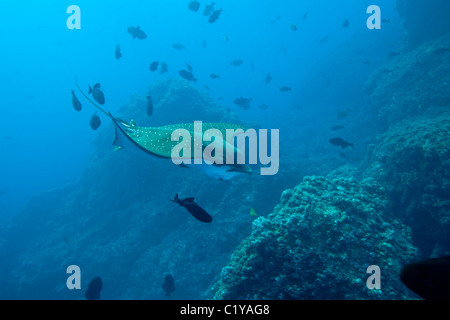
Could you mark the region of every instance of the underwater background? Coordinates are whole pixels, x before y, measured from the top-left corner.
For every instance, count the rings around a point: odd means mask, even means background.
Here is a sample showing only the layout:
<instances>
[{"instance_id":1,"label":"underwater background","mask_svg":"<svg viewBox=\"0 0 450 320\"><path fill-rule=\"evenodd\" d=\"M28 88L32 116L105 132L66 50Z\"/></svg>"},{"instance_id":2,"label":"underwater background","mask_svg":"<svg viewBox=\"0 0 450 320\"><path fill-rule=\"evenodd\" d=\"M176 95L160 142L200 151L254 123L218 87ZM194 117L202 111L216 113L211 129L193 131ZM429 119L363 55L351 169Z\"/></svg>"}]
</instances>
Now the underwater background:
<instances>
[{"instance_id":1,"label":"underwater background","mask_svg":"<svg viewBox=\"0 0 450 320\"><path fill-rule=\"evenodd\" d=\"M414 260L450 254L450 20L450 3L444 0L312 1L277 0L215 1L212 13L203 13L210 1L197 0L201 7L195 11L191 0L67 1L15 1L0 2L1 49L0 54L0 150L0 299L83 299L90 280L98 276L104 281L100 299L417 299L399 280L400 268ZM101 107L126 121L134 119L139 126L154 127L193 121L239 123L253 128L280 129L279 172L274 176L259 175L259 170L222 182L194 169L176 167L170 160L142 156L112 147L115 129L110 119L88 102L76 88L75 76L86 95L89 87L99 82L107 102ZM191 197L214 218L211 223L202 223L171 201L177 193L182 198ZM366 9L374 3L381 8L381 30L368 30ZM382 290L369 290L366 285L368 265L380 266ZM81 290L68 290L66 283L70 264L81 268ZM81 29L68 29L69 5L77 5L81 10ZM168 297L162 285L167 274L173 275L175 289ZM128 28L138 27L147 34L145 39L133 38ZM80 112L73 109L71 89L83 105ZM95 111L102 123L96 131L89 124ZM167 63L168 72L148 68L154 62ZM189 81L178 72L190 68L197 81ZM148 95L153 100L153 113L148 115ZM333 137L353 145L332 144ZM115 56L118 44L122 57Z\"/></svg>"}]
</instances>

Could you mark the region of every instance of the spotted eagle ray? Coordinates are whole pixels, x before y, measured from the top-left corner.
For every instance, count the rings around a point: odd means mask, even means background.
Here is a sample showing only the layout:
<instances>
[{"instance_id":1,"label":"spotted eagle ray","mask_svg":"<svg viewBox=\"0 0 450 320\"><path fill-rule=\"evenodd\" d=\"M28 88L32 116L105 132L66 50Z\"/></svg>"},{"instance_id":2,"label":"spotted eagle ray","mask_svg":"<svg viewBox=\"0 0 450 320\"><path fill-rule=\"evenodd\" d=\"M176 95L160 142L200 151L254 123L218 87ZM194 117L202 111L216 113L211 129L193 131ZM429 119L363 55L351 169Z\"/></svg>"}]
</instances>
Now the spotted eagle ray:
<instances>
[{"instance_id":1,"label":"spotted eagle ray","mask_svg":"<svg viewBox=\"0 0 450 320\"><path fill-rule=\"evenodd\" d=\"M83 96L94 106L112 120L115 131L115 138L113 144L118 149L127 149L141 151L139 153L162 158L171 158L173 149L178 143L178 141L172 141L171 136L174 131L178 129L185 129L194 137L196 133L194 131L194 123L185 123L168 125L157 127L139 127L132 118L129 122L115 117L110 113L106 111L90 99L81 89L75 77L76 86ZM199 165L188 165L182 164L183 167L194 167L199 168L207 174L222 180L227 180L239 174L251 174L252 170L247 164L214 164L205 159L203 164ZM226 137L226 130L229 129L235 130L242 129L246 130L244 126L230 123L202 123L203 130L216 129L222 133L222 137ZM215 142L206 143L201 138L202 151L210 144ZM232 152L237 153L242 152L237 148L232 146ZM230 144L224 139L221 144L225 147ZM192 148L190 157L194 159L194 148ZM224 151L224 161L226 153Z\"/></svg>"}]
</instances>

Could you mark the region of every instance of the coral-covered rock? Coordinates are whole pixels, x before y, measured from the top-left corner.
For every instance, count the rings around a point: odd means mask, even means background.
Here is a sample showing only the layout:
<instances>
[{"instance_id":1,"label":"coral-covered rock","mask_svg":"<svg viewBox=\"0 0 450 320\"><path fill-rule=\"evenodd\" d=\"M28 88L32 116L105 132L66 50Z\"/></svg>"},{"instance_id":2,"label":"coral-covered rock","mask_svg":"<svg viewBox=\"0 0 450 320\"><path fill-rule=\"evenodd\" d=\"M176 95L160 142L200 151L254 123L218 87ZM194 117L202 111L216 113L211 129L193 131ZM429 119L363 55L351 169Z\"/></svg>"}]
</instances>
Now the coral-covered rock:
<instances>
[{"instance_id":1,"label":"coral-covered rock","mask_svg":"<svg viewBox=\"0 0 450 320\"><path fill-rule=\"evenodd\" d=\"M412 227L415 243L425 255L442 253L450 250L450 204L449 200L450 190L450 118L447 114L430 115L406 120L393 127L380 137L372 149L365 168L365 175L375 178L388 190L395 214Z\"/></svg>"},{"instance_id":2,"label":"coral-covered rock","mask_svg":"<svg viewBox=\"0 0 450 320\"><path fill-rule=\"evenodd\" d=\"M389 203L382 188L372 180L359 181L351 177L343 177L332 179L317 176L305 177L303 182L293 189L283 192L280 203L268 217L260 217L254 221L251 235L243 241L233 254L229 265L222 269L220 280L215 284L212 290L215 299L404 299L409 297L398 276L401 266L417 257L418 251L411 243L410 229L392 216ZM368 265L378 265L381 270L381 290L369 290L365 284L369 275L366 272Z\"/></svg>"},{"instance_id":3,"label":"coral-covered rock","mask_svg":"<svg viewBox=\"0 0 450 320\"><path fill-rule=\"evenodd\" d=\"M423 114L437 108L449 109L450 105L450 33L434 41L425 43L412 51L395 57L372 74L366 86L370 96L369 102L375 118L378 118L379 124L386 128L406 118Z\"/></svg>"}]
</instances>

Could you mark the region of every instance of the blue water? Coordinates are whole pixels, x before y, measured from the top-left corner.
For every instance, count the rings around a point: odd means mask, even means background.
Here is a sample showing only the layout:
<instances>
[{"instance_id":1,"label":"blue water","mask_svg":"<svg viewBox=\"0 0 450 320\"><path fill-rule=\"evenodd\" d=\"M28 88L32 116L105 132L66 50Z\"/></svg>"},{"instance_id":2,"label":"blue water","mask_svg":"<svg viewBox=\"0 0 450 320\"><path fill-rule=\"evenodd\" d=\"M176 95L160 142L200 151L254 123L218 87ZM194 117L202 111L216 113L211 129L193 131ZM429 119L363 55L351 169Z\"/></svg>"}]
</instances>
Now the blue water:
<instances>
[{"instance_id":1,"label":"blue water","mask_svg":"<svg viewBox=\"0 0 450 320\"><path fill-rule=\"evenodd\" d=\"M366 151L365 130L350 120L360 115L360 106L368 101L363 86L372 72L387 60L387 53L399 51L404 30L393 0L378 0L376 4L382 9L382 17L391 20L379 30L369 30L366 25L368 6L375 3L366 0L322 1L275 0L217 1L215 7L224 9L218 20L211 24L202 14L205 0L197 13L188 10L189 0L67 1L17 1L0 1L0 90L1 94L0 111L0 222L19 215L33 197L49 190L56 190L78 182L98 150L93 143L101 131L90 130L89 121L95 109L76 91L83 105L83 112L75 112L72 106L71 90L75 90L75 76L84 90L99 82L106 97L105 109L116 114L136 96L146 97L149 86L159 80L180 79L178 71L190 64L198 81L190 84L197 89L208 94L212 100L236 113L243 122L258 123L261 128L278 129L283 133L283 142L290 147L280 151L280 171L285 157L292 157L284 163L295 166L294 155L303 158L314 157L318 164L321 157L336 156L336 150L328 143L330 127L337 124L336 113L348 109L352 111L346 121L352 134L353 142L364 146L354 152L355 163L363 159ZM81 30L69 30L66 24L69 14L65 11L73 3L81 8ZM163 74L148 71L150 63L156 60L168 63L169 72ZM139 26L148 34L145 40L133 39L127 31L129 26ZM252 107L247 111L232 102L241 96L252 98ZM277 181L276 191L293 187L296 183ZM326 174L318 165L301 174ZM318 143L319 154L308 153L308 146ZM164 181L155 181L152 188L168 189ZM116 45L120 45L123 58L117 60L114 55ZM187 48L181 50L172 49L172 45L179 42ZM242 66L229 65L235 59L243 59ZM269 71L273 79L268 85L263 82ZM219 81L209 78L210 73L220 74ZM292 91L284 93L279 90L283 86L291 87ZM101 114L102 126L110 121ZM263 103L269 107L266 111L257 107ZM350 23L346 29L342 26L346 18ZM13 297L28 298L26 292ZM173 124L169 113L164 120ZM106 139L112 142L113 135L111 131ZM279 199L280 193L269 196ZM333 166L326 162L327 169Z\"/></svg>"}]
</instances>

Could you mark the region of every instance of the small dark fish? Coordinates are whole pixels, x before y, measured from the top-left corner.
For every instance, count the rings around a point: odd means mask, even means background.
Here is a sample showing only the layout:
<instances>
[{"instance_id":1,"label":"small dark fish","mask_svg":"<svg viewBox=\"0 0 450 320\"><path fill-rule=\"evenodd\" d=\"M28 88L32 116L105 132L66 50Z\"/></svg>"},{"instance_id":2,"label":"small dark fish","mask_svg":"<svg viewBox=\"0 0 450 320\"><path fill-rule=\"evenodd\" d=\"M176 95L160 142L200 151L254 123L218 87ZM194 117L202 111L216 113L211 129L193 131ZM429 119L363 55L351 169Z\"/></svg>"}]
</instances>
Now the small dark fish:
<instances>
[{"instance_id":1,"label":"small dark fish","mask_svg":"<svg viewBox=\"0 0 450 320\"><path fill-rule=\"evenodd\" d=\"M268 73L265 79L265 83L267 84L271 82L272 78L270 73Z\"/></svg>"},{"instance_id":2,"label":"small dark fish","mask_svg":"<svg viewBox=\"0 0 450 320\"><path fill-rule=\"evenodd\" d=\"M193 76L192 72L190 72L186 70L180 70L179 73L181 77L189 81L197 82L196 81L198 80Z\"/></svg>"},{"instance_id":3,"label":"small dark fish","mask_svg":"<svg viewBox=\"0 0 450 320\"><path fill-rule=\"evenodd\" d=\"M324 37L320 39L319 44L323 44L328 40L328 36L324 36Z\"/></svg>"},{"instance_id":4,"label":"small dark fish","mask_svg":"<svg viewBox=\"0 0 450 320\"><path fill-rule=\"evenodd\" d=\"M346 18L342 26L343 28L347 28L349 25L349 20L347 19Z\"/></svg>"},{"instance_id":5,"label":"small dark fish","mask_svg":"<svg viewBox=\"0 0 450 320\"><path fill-rule=\"evenodd\" d=\"M160 73L162 74L168 72L168 67L167 63L163 62L162 64L161 62L161 66Z\"/></svg>"},{"instance_id":6,"label":"small dark fish","mask_svg":"<svg viewBox=\"0 0 450 320\"><path fill-rule=\"evenodd\" d=\"M190 64L186 63L185 63L187 67L188 71L192 72L193 70L192 66Z\"/></svg>"},{"instance_id":7,"label":"small dark fish","mask_svg":"<svg viewBox=\"0 0 450 320\"><path fill-rule=\"evenodd\" d=\"M103 105L105 102L105 98L103 93L100 88L100 84L98 83L96 83L92 89L89 85L89 89L88 93L91 94L92 92L93 97L99 104Z\"/></svg>"},{"instance_id":8,"label":"small dark fish","mask_svg":"<svg viewBox=\"0 0 450 320\"><path fill-rule=\"evenodd\" d=\"M153 103L150 95L146 97L147 99L147 114L149 117L152 116L153 112Z\"/></svg>"},{"instance_id":9,"label":"small dark fish","mask_svg":"<svg viewBox=\"0 0 450 320\"><path fill-rule=\"evenodd\" d=\"M102 285L102 281L100 277L97 277L91 280L85 293L85 298L88 300L99 300L100 298L100 293L102 289L103 283Z\"/></svg>"},{"instance_id":10,"label":"small dark fish","mask_svg":"<svg viewBox=\"0 0 450 320\"><path fill-rule=\"evenodd\" d=\"M118 44L116 47L115 53L115 57L117 60L121 58L122 56L120 49L120 47Z\"/></svg>"},{"instance_id":11,"label":"small dark fish","mask_svg":"<svg viewBox=\"0 0 450 320\"><path fill-rule=\"evenodd\" d=\"M424 299L431 300L450 300L450 256L446 255L439 258L432 258L412 263L403 267L400 276L401 281L411 290Z\"/></svg>"},{"instance_id":12,"label":"small dark fish","mask_svg":"<svg viewBox=\"0 0 450 320\"><path fill-rule=\"evenodd\" d=\"M297 26L293 23L291 23L290 26L291 31L297 31L298 30Z\"/></svg>"},{"instance_id":13,"label":"small dark fish","mask_svg":"<svg viewBox=\"0 0 450 320\"><path fill-rule=\"evenodd\" d=\"M334 131L344 129L344 126L340 125L336 125L330 128L332 129L330 130Z\"/></svg>"},{"instance_id":14,"label":"small dark fish","mask_svg":"<svg viewBox=\"0 0 450 320\"><path fill-rule=\"evenodd\" d=\"M200 3L197 1L194 0L190 2L188 6L189 10L196 12L197 12L200 7Z\"/></svg>"},{"instance_id":15,"label":"small dark fish","mask_svg":"<svg viewBox=\"0 0 450 320\"><path fill-rule=\"evenodd\" d=\"M330 143L336 146L341 146L343 149L349 146L353 148L354 146L353 144L346 141L341 138L333 138L329 140Z\"/></svg>"},{"instance_id":16,"label":"small dark fish","mask_svg":"<svg viewBox=\"0 0 450 320\"><path fill-rule=\"evenodd\" d=\"M204 87L206 90L210 90L210 87L208 85L204 85Z\"/></svg>"},{"instance_id":17,"label":"small dark fish","mask_svg":"<svg viewBox=\"0 0 450 320\"><path fill-rule=\"evenodd\" d=\"M252 98L247 98L241 97L234 100L234 104L235 104L241 107L246 110L248 110L250 108L250 104L252 100Z\"/></svg>"},{"instance_id":18,"label":"small dark fish","mask_svg":"<svg viewBox=\"0 0 450 320\"><path fill-rule=\"evenodd\" d=\"M210 16L212 13L213 12L215 3L213 2L211 2L211 4L205 6L203 13L204 16Z\"/></svg>"},{"instance_id":19,"label":"small dark fish","mask_svg":"<svg viewBox=\"0 0 450 320\"><path fill-rule=\"evenodd\" d=\"M175 291L174 280L173 276L169 274L165 276L164 282L162 285L162 287L166 293L166 296L170 296L171 293Z\"/></svg>"},{"instance_id":20,"label":"small dark fish","mask_svg":"<svg viewBox=\"0 0 450 320\"><path fill-rule=\"evenodd\" d=\"M390 23L390 19L384 18L380 21L383 23Z\"/></svg>"},{"instance_id":21,"label":"small dark fish","mask_svg":"<svg viewBox=\"0 0 450 320\"><path fill-rule=\"evenodd\" d=\"M149 68L151 72L152 72L156 71L159 65L159 62L157 61L155 61L151 63Z\"/></svg>"},{"instance_id":22,"label":"small dark fish","mask_svg":"<svg viewBox=\"0 0 450 320\"><path fill-rule=\"evenodd\" d=\"M205 39L202 43L202 47L205 48L207 47L207 42Z\"/></svg>"},{"instance_id":23,"label":"small dark fish","mask_svg":"<svg viewBox=\"0 0 450 320\"><path fill-rule=\"evenodd\" d=\"M230 64L234 66L237 66L242 65L243 61L242 59L234 59Z\"/></svg>"},{"instance_id":24,"label":"small dark fish","mask_svg":"<svg viewBox=\"0 0 450 320\"><path fill-rule=\"evenodd\" d=\"M280 88L280 91L283 92L287 92L292 90L292 88L285 86L284 86Z\"/></svg>"},{"instance_id":25,"label":"small dark fish","mask_svg":"<svg viewBox=\"0 0 450 320\"><path fill-rule=\"evenodd\" d=\"M259 104L259 109L263 110L267 110L268 108L269 107L265 104L261 104L260 106Z\"/></svg>"},{"instance_id":26,"label":"small dark fish","mask_svg":"<svg viewBox=\"0 0 450 320\"><path fill-rule=\"evenodd\" d=\"M210 76L211 79L216 79L220 78L220 75L218 74L211 73Z\"/></svg>"},{"instance_id":27,"label":"small dark fish","mask_svg":"<svg viewBox=\"0 0 450 320\"><path fill-rule=\"evenodd\" d=\"M209 17L208 21L209 23L213 23L217 21L222 11L222 9L218 9L220 10L214 10L212 14Z\"/></svg>"},{"instance_id":28,"label":"small dark fish","mask_svg":"<svg viewBox=\"0 0 450 320\"><path fill-rule=\"evenodd\" d=\"M136 27L129 27L128 29L128 33L130 33L134 40L135 38L142 40L147 38L147 36L145 32L140 29L140 26Z\"/></svg>"},{"instance_id":29,"label":"small dark fish","mask_svg":"<svg viewBox=\"0 0 450 320\"><path fill-rule=\"evenodd\" d=\"M302 17L304 21L307 20L308 16L308 12L307 12L305 13L304 13Z\"/></svg>"},{"instance_id":30,"label":"small dark fish","mask_svg":"<svg viewBox=\"0 0 450 320\"><path fill-rule=\"evenodd\" d=\"M190 214L198 220L202 222L208 223L212 221L212 217L202 208L195 203L193 197L187 198L183 200L182 200L178 198L178 194L176 194L174 200L170 200L173 202L177 203L181 206L187 209Z\"/></svg>"},{"instance_id":31,"label":"small dark fish","mask_svg":"<svg viewBox=\"0 0 450 320\"><path fill-rule=\"evenodd\" d=\"M81 103L80 102L76 96L73 90L71 90L72 94L72 102L73 106L76 111L81 111L82 107Z\"/></svg>"},{"instance_id":32,"label":"small dark fish","mask_svg":"<svg viewBox=\"0 0 450 320\"><path fill-rule=\"evenodd\" d=\"M287 55L288 53L287 49L283 46L282 45L281 49L283 52L283 53Z\"/></svg>"},{"instance_id":33,"label":"small dark fish","mask_svg":"<svg viewBox=\"0 0 450 320\"><path fill-rule=\"evenodd\" d=\"M101 125L101 121L99 117L96 115L96 111L92 116L90 121L90 125L93 130L97 130L100 126Z\"/></svg>"},{"instance_id":34,"label":"small dark fish","mask_svg":"<svg viewBox=\"0 0 450 320\"><path fill-rule=\"evenodd\" d=\"M173 44L172 47L172 48L177 50L181 50L185 49L185 46L178 42L178 43Z\"/></svg>"}]
</instances>

